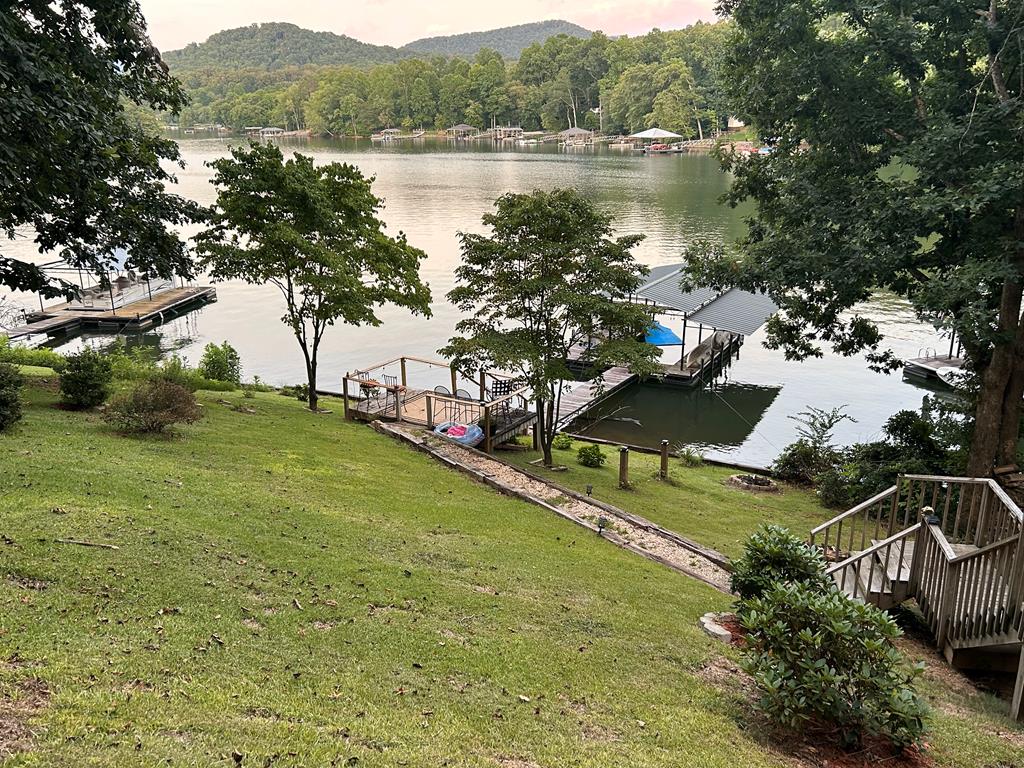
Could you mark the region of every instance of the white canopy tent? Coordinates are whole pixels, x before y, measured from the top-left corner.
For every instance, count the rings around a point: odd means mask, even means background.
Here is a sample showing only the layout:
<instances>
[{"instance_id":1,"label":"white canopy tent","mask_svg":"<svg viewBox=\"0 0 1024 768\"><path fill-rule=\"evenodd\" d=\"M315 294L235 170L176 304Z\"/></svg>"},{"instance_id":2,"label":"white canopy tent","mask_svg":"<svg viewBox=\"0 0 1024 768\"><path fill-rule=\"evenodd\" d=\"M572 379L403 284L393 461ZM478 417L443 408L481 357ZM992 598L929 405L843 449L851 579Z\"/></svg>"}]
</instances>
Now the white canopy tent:
<instances>
[{"instance_id":1,"label":"white canopy tent","mask_svg":"<svg viewBox=\"0 0 1024 768\"><path fill-rule=\"evenodd\" d=\"M650 129L637 133L631 135L630 138L645 139L658 139L679 138L683 138L682 136L676 133L658 128L650 128Z\"/></svg>"}]
</instances>

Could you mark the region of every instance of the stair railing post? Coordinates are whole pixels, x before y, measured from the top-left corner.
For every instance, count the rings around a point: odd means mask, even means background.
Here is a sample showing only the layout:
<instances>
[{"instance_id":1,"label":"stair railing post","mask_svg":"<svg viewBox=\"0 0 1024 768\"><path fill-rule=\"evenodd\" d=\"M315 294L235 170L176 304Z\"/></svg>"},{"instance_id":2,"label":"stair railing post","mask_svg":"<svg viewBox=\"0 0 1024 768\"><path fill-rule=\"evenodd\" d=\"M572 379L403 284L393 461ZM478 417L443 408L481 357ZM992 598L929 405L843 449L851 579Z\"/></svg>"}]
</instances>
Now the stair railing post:
<instances>
[{"instance_id":1,"label":"stair railing post","mask_svg":"<svg viewBox=\"0 0 1024 768\"><path fill-rule=\"evenodd\" d=\"M990 489L986 482L982 487L982 494L979 506L978 521L975 533L974 541L974 545L980 547L988 543L988 538L986 531L988 525L989 513Z\"/></svg>"},{"instance_id":2,"label":"stair railing post","mask_svg":"<svg viewBox=\"0 0 1024 768\"><path fill-rule=\"evenodd\" d=\"M920 588L922 567L924 559L924 553L928 534L927 525L925 521L925 515L921 513L915 537L914 551L911 560L911 564L908 587L908 596L913 596L917 594Z\"/></svg>"},{"instance_id":3,"label":"stair railing post","mask_svg":"<svg viewBox=\"0 0 1024 768\"><path fill-rule=\"evenodd\" d=\"M950 625L953 621L956 606L957 576L960 568L958 564L946 562L944 558L941 562L945 562L945 573L943 579L943 591L937 619L936 632L936 644L941 653L944 649L945 642L949 633Z\"/></svg>"},{"instance_id":4,"label":"stair railing post","mask_svg":"<svg viewBox=\"0 0 1024 768\"><path fill-rule=\"evenodd\" d=\"M352 419L350 411L348 392L348 375L346 374L342 380L343 407L344 417L347 421Z\"/></svg>"},{"instance_id":5,"label":"stair railing post","mask_svg":"<svg viewBox=\"0 0 1024 768\"><path fill-rule=\"evenodd\" d=\"M433 416L433 400L431 395L427 394L425 397L427 427L432 430L435 426Z\"/></svg>"}]
</instances>

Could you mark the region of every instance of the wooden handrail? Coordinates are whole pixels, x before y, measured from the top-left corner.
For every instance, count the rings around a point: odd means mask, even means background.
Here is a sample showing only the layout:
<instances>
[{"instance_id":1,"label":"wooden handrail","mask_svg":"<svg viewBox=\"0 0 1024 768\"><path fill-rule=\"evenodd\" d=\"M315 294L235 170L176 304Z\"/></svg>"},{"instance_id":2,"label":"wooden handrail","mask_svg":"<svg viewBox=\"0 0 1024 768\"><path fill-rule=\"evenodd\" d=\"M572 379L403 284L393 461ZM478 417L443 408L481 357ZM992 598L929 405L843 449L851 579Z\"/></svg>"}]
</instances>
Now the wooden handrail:
<instances>
[{"instance_id":1,"label":"wooden handrail","mask_svg":"<svg viewBox=\"0 0 1024 768\"><path fill-rule=\"evenodd\" d=\"M933 538L939 546L947 562L953 562L957 557L956 553L952 548L942 531L940 526L932 524L926 524Z\"/></svg>"},{"instance_id":2,"label":"wooden handrail","mask_svg":"<svg viewBox=\"0 0 1024 768\"><path fill-rule=\"evenodd\" d=\"M826 575L831 575L836 572L851 565L867 556L872 556L878 551L908 536L920 528L920 523L909 527L889 537L874 544L870 547L826 569Z\"/></svg>"},{"instance_id":3,"label":"wooden handrail","mask_svg":"<svg viewBox=\"0 0 1024 768\"><path fill-rule=\"evenodd\" d=\"M893 485L887 489L877 494L873 497L838 515L813 529L811 533L812 538L823 531L842 520L855 515L861 512L891 495L897 490L897 486Z\"/></svg>"},{"instance_id":4,"label":"wooden handrail","mask_svg":"<svg viewBox=\"0 0 1024 768\"><path fill-rule=\"evenodd\" d=\"M961 563L975 559L986 555L993 551L1019 543L1019 536L1015 535L999 541L991 543L979 549L956 556L949 560L950 563Z\"/></svg>"}]
</instances>

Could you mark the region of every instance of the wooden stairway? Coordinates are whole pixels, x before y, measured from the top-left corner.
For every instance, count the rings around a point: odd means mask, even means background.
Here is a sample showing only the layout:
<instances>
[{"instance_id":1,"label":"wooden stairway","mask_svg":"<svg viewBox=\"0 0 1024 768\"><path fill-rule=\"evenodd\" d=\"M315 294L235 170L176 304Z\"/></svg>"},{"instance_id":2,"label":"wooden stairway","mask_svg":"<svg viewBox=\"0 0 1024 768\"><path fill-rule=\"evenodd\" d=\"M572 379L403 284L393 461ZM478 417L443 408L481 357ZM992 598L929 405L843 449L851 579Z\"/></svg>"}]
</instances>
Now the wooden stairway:
<instances>
[{"instance_id":1,"label":"wooden stairway","mask_svg":"<svg viewBox=\"0 0 1024 768\"><path fill-rule=\"evenodd\" d=\"M811 539L833 563L827 571L838 587L852 597L887 610L913 597L934 635L936 645L951 662L994 664L985 654L999 653L998 665L1016 664L1017 678L1011 711L1019 720L1024 717L1024 514L996 482L988 479L905 475L894 486L812 530Z\"/></svg>"}]
</instances>

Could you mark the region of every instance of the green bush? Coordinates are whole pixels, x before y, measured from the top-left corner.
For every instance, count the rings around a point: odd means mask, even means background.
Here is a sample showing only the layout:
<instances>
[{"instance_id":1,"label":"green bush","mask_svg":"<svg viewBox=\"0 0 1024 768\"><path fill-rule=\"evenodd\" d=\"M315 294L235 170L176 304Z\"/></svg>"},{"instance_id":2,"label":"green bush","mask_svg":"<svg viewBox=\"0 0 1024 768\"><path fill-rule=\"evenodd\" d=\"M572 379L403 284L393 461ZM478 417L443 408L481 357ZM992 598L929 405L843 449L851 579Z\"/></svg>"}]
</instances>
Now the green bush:
<instances>
[{"instance_id":1,"label":"green bush","mask_svg":"<svg viewBox=\"0 0 1024 768\"><path fill-rule=\"evenodd\" d=\"M285 386L280 389L281 394L289 397L293 397L302 402L308 402L309 387L307 383L303 383L292 386Z\"/></svg>"},{"instance_id":2,"label":"green bush","mask_svg":"<svg viewBox=\"0 0 1024 768\"><path fill-rule=\"evenodd\" d=\"M554 437L552 443L552 447L557 450L570 450L573 446L573 441L569 434L563 433L557 433Z\"/></svg>"},{"instance_id":3,"label":"green bush","mask_svg":"<svg viewBox=\"0 0 1024 768\"><path fill-rule=\"evenodd\" d=\"M680 461L685 467L694 468L701 466L704 462L704 457L700 452L693 448L688 446L682 446L677 448L677 454Z\"/></svg>"},{"instance_id":4,"label":"green bush","mask_svg":"<svg viewBox=\"0 0 1024 768\"><path fill-rule=\"evenodd\" d=\"M133 433L160 433L172 425L180 423L192 424L201 417L201 411L194 394L185 387L165 379L156 378L138 383L129 391L120 393L112 399L104 413L104 419L122 431Z\"/></svg>"},{"instance_id":5,"label":"green bush","mask_svg":"<svg viewBox=\"0 0 1024 768\"><path fill-rule=\"evenodd\" d=\"M23 377L15 366L6 362L0 362L0 432L5 431L22 418L22 407L20 397L20 389L23 383Z\"/></svg>"},{"instance_id":6,"label":"green bush","mask_svg":"<svg viewBox=\"0 0 1024 768\"><path fill-rule=\"evenodd\" d=\"M577 459L578 463L586 467L597 468L601 467L606 461L606 455L603 453L598 445L592 444L580 447L577 452Z\"/></svg>"},{"instance_id":7,"label":"green bush","mask_svg":"<svg viewBox=\"0 0 1024 768\"><path fill-rule=\"evenodd\" d=\"M68 356L63 369L60 374L60 390L63 401L74 408L90 408L102 404L107 398L113 376L111 361L109 357L90 348L85 348L81 352Z\"/></svg>"},{"instance_id":8,"label":"green bush","mask_svg":"<svg viewBox=\"0 0 1024 768\"><path fill-rule=\"evenodd\" d=\"M835 588L821 590L810 583L779 584L748 602L741 616L748 644L744 665L762 691L758 707L780 725L796 729L814 721L836 727L845 748L859 747L865 736L884 736L900 748L920 743L925 733L926 705L914 690L914 680L924 665L909 666L893 642L902 634L892 619L876 607L853 600Z\"/></svg>"},{"instance_id":9,"label":"green bush","mask_svg":"<svg viewBox=\"0 0 1024 768\"><path fill-rule=\"evenodd\" d=\"M781 480L807 485L812 484L820 474L833 468L840 454L831 447L815 446L805 439L801 438L784 448L771 467L773 474Z\"/></svg>"},{"instance_id":10,"label":"green bush","mask_svg":"<svg viewBox=\"0 0 1024 768\"><path fill-rule=\"evenodd\" d=\"M830 583L825 574L826 563L819 549L809 545L783 527L769 524L761 526L745 543L743 556L732 562L731 588L744 601L758 597L770 590L777 584L804 583L823 589Z\"/></svg>"},{"instance_id":11,"label":"green bush","mask_svg":"<svg viewBox=\"0 0 1024 768\"><path fill-rule=\"evenodd\" d=\"M151 375L155 378L176 384L192 392L200 390L215 391L232 391L238 388L238 385L232 382L215 380L207 378L195 369L189 367L181 357L175 354L169 357L156 367Z\"/></svg>"},{"instance_id":12,"label":"green bush","mask_svg":"<svg viewBox=\"0 0 1024 768\"><path fill-rule=\"evenodd\" d=\"M220 346L212 343L207 344L198 367L198 372L206 379L237 384L241 383L241 364L238 352L225 340Z\"/></svg>"},{"instance_id":13,"label":"green bush","mask_svg":"<svg viewBox=\"0 0 1024 768\"><path fill-rule=\"evenodd\" d=\"M44 348L31 348L11 345L7 336L0 336L0 361L17 365L48 367L58 372L64 367L65 357L52 349Z\"/></svg>"}]
</instances>

